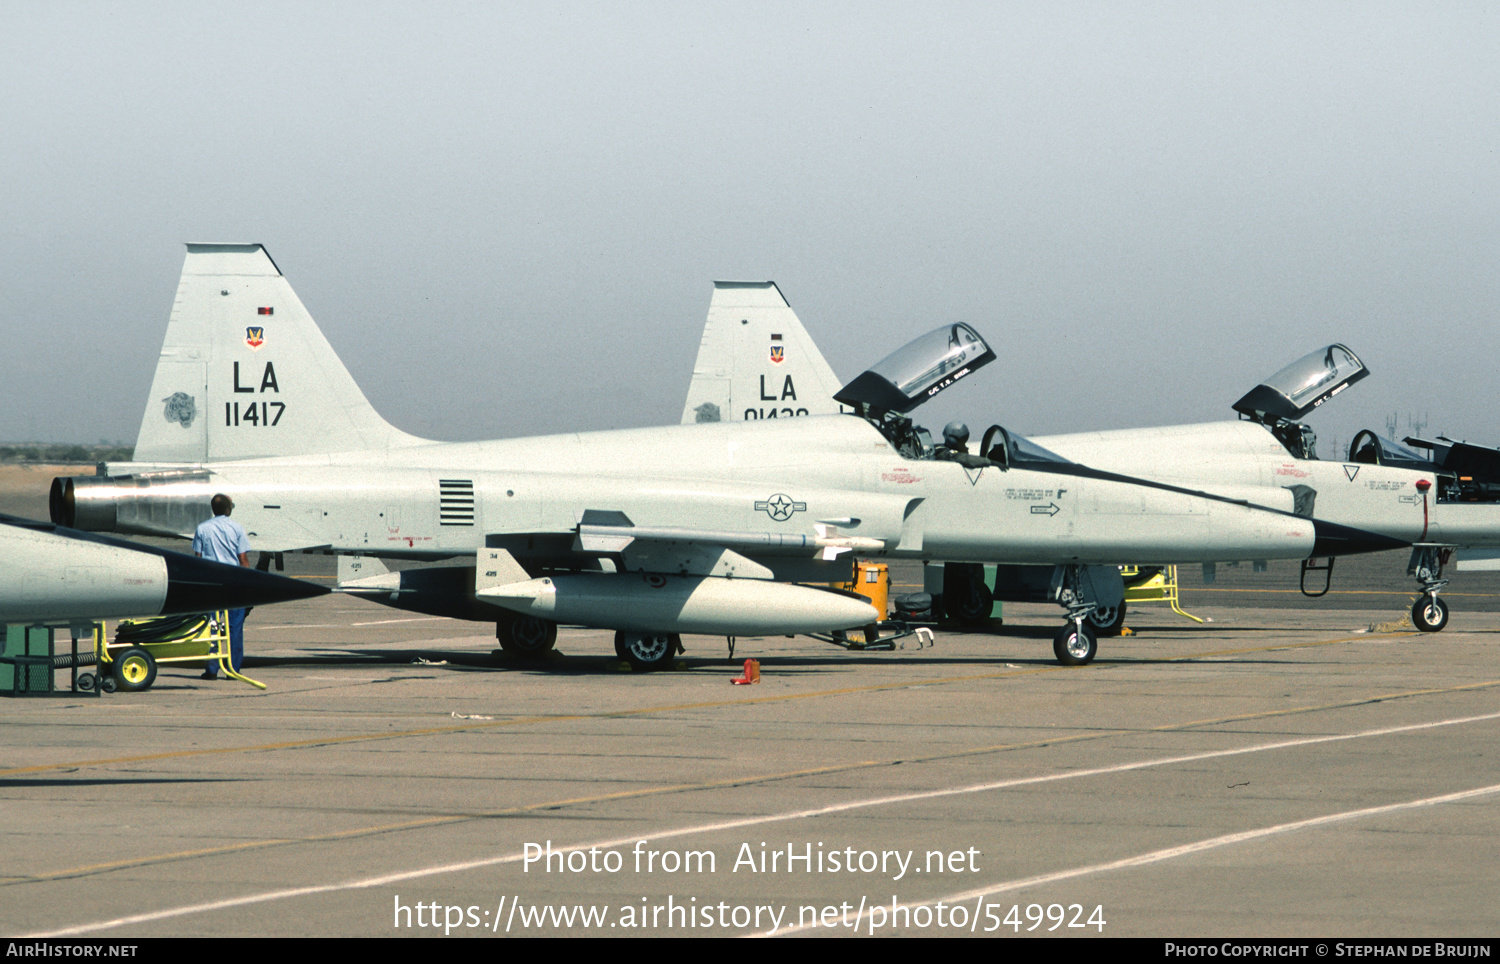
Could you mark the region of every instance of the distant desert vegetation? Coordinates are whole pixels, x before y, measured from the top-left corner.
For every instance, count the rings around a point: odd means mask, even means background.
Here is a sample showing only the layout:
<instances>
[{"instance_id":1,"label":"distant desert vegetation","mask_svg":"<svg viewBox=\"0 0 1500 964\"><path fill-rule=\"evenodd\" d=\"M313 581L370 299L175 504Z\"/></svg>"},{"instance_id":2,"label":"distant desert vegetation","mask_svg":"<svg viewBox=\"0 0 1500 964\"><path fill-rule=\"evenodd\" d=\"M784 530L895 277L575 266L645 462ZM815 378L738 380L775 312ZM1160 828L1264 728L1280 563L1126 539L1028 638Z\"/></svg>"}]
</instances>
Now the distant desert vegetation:
<instances>
[{"instance_id":1,"label":"distant desert vegetation","mask_svg":"<svg viewBox=\"0 0 1500 964\"><path fill-rule=\"evenodd\" d=\"M0 443L0 463L47 463L51 464L68 463L122 462L131 460L133 447L116 444L87 445L62 443Z\"/></svg>"},{"instance_id":2,"label":"distant desert vegetation","mask_svg":"<svg viewBox=\"0 0 1500 964\"><path fill-rule=\"evenodd\" d=\"M114 444L87 445L60 443L0 443L0 512L25 518L44 520L49 516L48 501L51 480L56 476L85 475L93 474L96 463L129 461L133 450L131 446Z\"/></svg>"},{"instance_id":3,"label":"distant desert vegetation","mask_svg":"<svg viewBox=\"0 0 1500 964\"><path fill-rule=\"evenodd\" d=\"M75 464L10 463L0 462L0 512L29 519L45 520L49 517L48 499L52 478L61 475L92 474L92 467Z\"/></svg>"}]
</instances>

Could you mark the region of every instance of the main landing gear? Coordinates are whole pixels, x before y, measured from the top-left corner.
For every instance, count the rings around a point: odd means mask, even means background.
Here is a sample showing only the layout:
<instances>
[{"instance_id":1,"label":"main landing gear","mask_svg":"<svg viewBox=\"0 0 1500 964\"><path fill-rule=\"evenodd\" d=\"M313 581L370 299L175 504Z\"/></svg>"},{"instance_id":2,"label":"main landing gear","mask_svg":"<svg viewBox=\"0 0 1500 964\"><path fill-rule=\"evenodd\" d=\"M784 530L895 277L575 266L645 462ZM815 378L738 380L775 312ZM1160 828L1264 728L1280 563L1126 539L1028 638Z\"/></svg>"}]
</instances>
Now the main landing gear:
<instances>
[{"instance_id":1,"label":"main landing gear","mask_svg":"<svg viewBox=\"0 0 1500 964\"><path fill-rule=\"evenodd\" d=\"M1106 637L1115 637L1121 635L1123 629L1127 611L1126 603L1122 601L1117 605L1110 605L1100 604L1087 615L1087 622L1095 631L1097 636Z\"/></svg>"},{"instance_id":2,"label":"main landing gear","mask_svg":"<svg viewBox=\"0 0 1500 964\"><path fill-rule=\"evenodd\" d=\"M1438 632L1446 626L1449 618L1449 609L1446 603L1438 598L1438 592L1447 585L1449 580L1442 578L1443 569L1451 553L1451 549L1428 546L1414 546L1407 571L1421 583L1420 594L1413 606L1411 615L1414 626L1421 632Z\"/></svg>"},{"instance_id":3,"label":"main landing gear","mask_svg":"<svg viewBox=\"0 0 1500 964\"><path fill-rule=\"evenodd\" d=\"M540 659L553 649L557 638L557 624L540 617L516 613L503 616L497 621L496 633L501 649L506 655L516 659L529 660Z\"/></svg>"},{"instance_id":4,"label":"main landing gear","mask_svg":"<svg viewBox=\"0 0 1500 964\"><path fill-rule=\"evenodd\" d=\"M648 633L617 631L615 635L615 649L618 656L629 663L635 671L646 671L669 668L674 658L683 648L679 634L653 632Z\"/></svg>"}]
</instances>

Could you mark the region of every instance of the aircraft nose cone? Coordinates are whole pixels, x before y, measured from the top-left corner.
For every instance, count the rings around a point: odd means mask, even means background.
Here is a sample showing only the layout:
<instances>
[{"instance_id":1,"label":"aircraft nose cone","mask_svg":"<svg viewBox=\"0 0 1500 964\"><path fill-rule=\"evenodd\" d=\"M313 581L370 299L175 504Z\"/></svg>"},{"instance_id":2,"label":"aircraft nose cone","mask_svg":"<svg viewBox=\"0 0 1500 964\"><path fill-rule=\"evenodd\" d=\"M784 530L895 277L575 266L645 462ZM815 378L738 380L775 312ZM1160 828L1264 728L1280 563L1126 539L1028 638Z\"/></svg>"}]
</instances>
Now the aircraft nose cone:
<instances>
[{"instance_id":1,"label":"aircraft nose cone","mask_svg":"<svg viewBox=\"0 0 1500 964\"><path fill-rule=\"evenodd\" d=\"M1410 542L1388 536L1334 523L1312 519L1315 530L1315 542L1311 557L1328 557L1381 551L1407 547Z\"/></svg>"},{"instance_id":2,"label":"aircraft nose cone","mask_svg":"<svg viewBox=\"0 0 1500 964\"><path fill-rule=\"evenodd\" d=\"M329 589L306 582L239 566L233 566L179 553L163 553L168 575L168 586L162 614L206 612L222 609L233 609L313 597L328 593Z\"/></svg>"}]
</instances>

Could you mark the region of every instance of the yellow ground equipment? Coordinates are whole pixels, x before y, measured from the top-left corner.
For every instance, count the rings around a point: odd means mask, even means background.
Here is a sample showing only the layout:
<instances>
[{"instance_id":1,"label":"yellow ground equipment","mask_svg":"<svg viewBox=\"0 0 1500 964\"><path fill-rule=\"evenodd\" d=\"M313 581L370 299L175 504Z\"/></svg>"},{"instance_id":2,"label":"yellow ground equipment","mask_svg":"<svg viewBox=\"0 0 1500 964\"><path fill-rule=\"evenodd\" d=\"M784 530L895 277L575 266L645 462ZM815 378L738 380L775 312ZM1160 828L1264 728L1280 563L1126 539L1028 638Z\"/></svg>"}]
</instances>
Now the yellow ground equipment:
<instances>
[{"instance_id":1,"label":"yellow ground equipment","mask_svg":"<svg viewBox=\"0 0 1500 964\"><path fill-rule=\"evenodd\" d=\"M158 664L173 663L202 664L217 660L221 674L264 690L266 686L233 670L231 664L228 613L222 609L217 613L120 622L113 642L107 642L103 624L96 624L94 640L96 658L99 667L97 683L104 690L140 691L148 689L155 681ZM80 689L90 689L97 682L86 674L78 678Z\"/></svg>"},{"instance_id":2,"label":"yellow ground equipment","mask_svg":"<svg viewBox=\"0 0 1500 964\"><path fill-rule=\"evenodd\" d=\"M881 620L886 619L889 613L890 577L888 564L865 561L858 561L855 567L853 583L838 584L838 588L854 592L869 599L879 614Z\"/></svg>"},{"instance_id":3,"label":"yellow ground equipment","mask_svg":"<svg viewBox=\"0 0 1500 964\"><path fill-rule=\"evenodd\" d=\"M1128 603L1155 601L1167 601L1173 612L1199 623L1205 623L1205 619L1189 613L1181 608L1176 566L1144 568L1133 566L1121 566L1121 573L1125 583L1124 599Z\"/></svg>"}]
</instances>

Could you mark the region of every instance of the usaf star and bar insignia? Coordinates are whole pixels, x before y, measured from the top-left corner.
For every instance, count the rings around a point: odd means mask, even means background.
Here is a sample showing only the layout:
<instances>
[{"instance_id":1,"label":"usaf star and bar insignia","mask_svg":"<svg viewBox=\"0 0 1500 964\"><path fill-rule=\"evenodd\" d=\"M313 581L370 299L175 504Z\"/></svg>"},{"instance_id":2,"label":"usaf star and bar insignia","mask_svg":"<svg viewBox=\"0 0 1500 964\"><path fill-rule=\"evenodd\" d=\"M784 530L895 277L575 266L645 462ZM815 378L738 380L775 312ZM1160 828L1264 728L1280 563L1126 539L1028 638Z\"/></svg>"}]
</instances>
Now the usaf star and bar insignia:
<instances>
[{"instance_id":1,"label":"usaf star and bar insignia","mask_svg":"<svg viewBox=\"0 0 1500 964\"><path fill-rule=\"evenodd\" d=\"M795 501L783 493L776 493L767 500L755 502L754 507L756 511L765 511L773 521L786 521L791 518L794 513L807 510L806 502Z\"/></svg>"}]
</instances>

